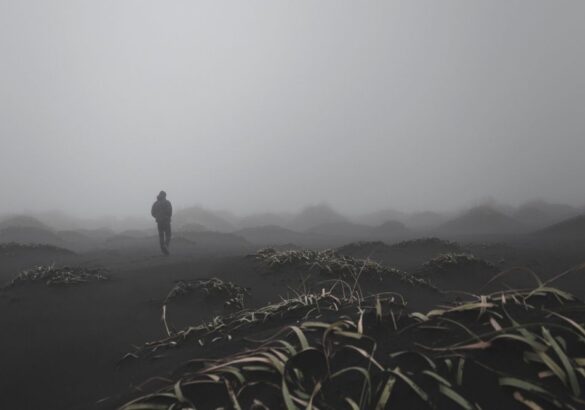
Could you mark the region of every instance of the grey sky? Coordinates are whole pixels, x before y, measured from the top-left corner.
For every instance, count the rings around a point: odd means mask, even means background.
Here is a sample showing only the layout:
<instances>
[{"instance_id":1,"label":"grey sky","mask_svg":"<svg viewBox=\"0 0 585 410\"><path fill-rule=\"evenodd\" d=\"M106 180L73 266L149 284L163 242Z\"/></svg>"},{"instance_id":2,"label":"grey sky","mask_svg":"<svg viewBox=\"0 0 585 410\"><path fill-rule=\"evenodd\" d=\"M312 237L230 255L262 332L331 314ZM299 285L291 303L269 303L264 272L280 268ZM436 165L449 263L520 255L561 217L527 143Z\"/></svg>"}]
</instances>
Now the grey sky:
<instances>
[{"instance_id":1,"label":"grey sky","mask_svg":"<svg viewBox=\"0 0 585 410\"><path fill-rule=\"evenodd\" d=\"M342 211L355 212L388 207L411 210L455 208L488 197L512 204L537 197L585 205L585 1L467 1L389 1L295 0L288 1L0 0L0 187L3 192L0 211L62 209L81 215L145 213L159 189L166 189L176 206L196 204L239 212L294 210L305 204L326 201Z\"/></svg>"}]
</instances>

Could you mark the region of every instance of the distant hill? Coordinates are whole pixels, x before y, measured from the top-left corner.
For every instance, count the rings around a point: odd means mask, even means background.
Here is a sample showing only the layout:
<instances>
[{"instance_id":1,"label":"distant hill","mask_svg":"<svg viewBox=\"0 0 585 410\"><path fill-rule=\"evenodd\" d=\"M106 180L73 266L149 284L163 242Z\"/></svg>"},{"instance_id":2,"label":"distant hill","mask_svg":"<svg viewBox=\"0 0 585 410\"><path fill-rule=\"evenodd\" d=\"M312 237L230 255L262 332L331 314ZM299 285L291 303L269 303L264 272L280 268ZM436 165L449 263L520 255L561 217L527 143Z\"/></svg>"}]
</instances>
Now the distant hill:
<instances>
[{"instance_id":1,"label":"distant hill","mask_svg":"<svg viewBox=\"0 0 585 410\"><path fill-rule=\"evenodd\" d=\"M576 239L585 239L585 214L580 215L560 222L535 232L536 235L555 238Z\"/></svg>"},{"instance_id":2,"label":"distant hill","mask_svg":"<svg viewBox=\"0 0 585 410\"><path fill-rule=\"evenodd\" d=\"M420 238L400 242L390 245L380 241L356 242L348 244L337 249L340 254L347 255L359 258L369 258L392 266L396 266L406 270L419 269L421 261L426 260L442 253L458 251L461 248L456 243L435 238Z\"/></svg>"},{"instance_id":3,"label":"distant hill","mask_svg":"<svg viewBox=\"0 0 585 410\"><path fill-rule=\"evenodd\" d=\"M235 233L252 243L264 246L272 246L288 244L294 244L307 247L329 247L338 246L344 243L359 241L390 240L402 239L409 236L410 232L401 222L390 221L376 227L345 221L338 221L314 226L307 230L300 232L274 225L241 229Z\"/></svg>"},{"instance_id":4,"label":"distant hill","mask_svg":"<svg viewBox=\"0 0 585 410\"><path fill-rule=\"evenodd\" d=\"M175 211L173 217L173 224L176 226L180 226L188 224L195 223L202 225L212 231L223 232L231 232L236 230L236 226L220 215L220 212L216 212L197 206L186 208Z\"/></svg>"},{"instance_id":5,"label":"distant hill","mask_svg":"<svg viewBox=\"0 0 585 410\"><path fill-rule=\"evenodd\" d=\"M405 238L410 236L410 231L401 222L395 221L388 221L376 227L348 222L341 222L325 224L317 226L306 232L331 238L336 238L345 242L358 241L371 241L382 240L391 241Z\"/></svg>"},{"instance_id":6,"label":"distant hill","mask_svg":"<svg viewBox=\"0 0 585 410\"><path fill-rule=\"evenodd\" d=\"M338 221L317 225L305 231L310 233L337 237L358 238L366 237L372 233L373 229L371 226L358 224L347 221Z\"/></svg>"},{"instance_id":7,"label":"distant hill","mask_svg":"<svg viewBox=\"0 0 585 410\"><path fill-rule=\"evenodd\" d=\"M107 228L101 228L99 229L78 229L74 231L87 237L93 240L98 242L102 242L116 235L116 233L114 230Z\"/></svg>"},{"instance_id":8,"label":"distant hill","mask_svg":"<svg viewBox=\"0 0 585 410\"><path fill-rule=\"evenodd\" d=\"M101 243L101 241L91 237L81 232L74 230L65 230L63 231L58 231L57 234L66 245L66 247L72 249L76 251L84 251L92 249L98 247Z\"/></svg>"},{"instance_id":9,"label":"distant hill","mask_svg":"<svg viewBox=\"0 0 585 410\"><path fill-rule=\"evenodd\" d=\"M209 229L205 226L199 223L194 222L190 222L182 225L175 229L176 232L202 232L209 231Z\"/></svg>"},{"instance_id":10,"label":"distant hill","mask_svg":"<svg viewBox=\"0 0 585 410\"><path fill-rule=\"evenodd\" d=\"M49 230L51 229L48 226L36 218L26 215L14 215L12 216L6 217L0 220L0 230L7 228L35 228Z\"/></svg>"},{"instance_id":11,"label":"distant hill","mask_svg":"<svg viewBox=\"0 0 585 410\"><path fill-rule=\"evenodd\" d=\"M148 238L138 238L133 236L122 234L117 234L111 237L110 237L105 240L103 245L107 247L115 246L116 247L131 247L129 246L138 247L143 246L147 239ZM155 243L155 240L150 240L149 243Z\"/></svg>"},{"instance_id":12,"label":"distant hill","mask_svg":"<svg viewBox=\"0 0 585 410\"><path fill-rule=\"evenodd\" d=\"M238 226L243 229L247 228L258 227L275 226L286 227L291 221L294 215L286 213L260 213L242 217L238 222Z\"/></svg>"},{"instance_id":13,"label":"distant hill","mask_svg":"<svg viewBox=\"0 0 585 410\"><path fill-rule=\"evenodd\" d=\"M543 201L532 201L521 206L514 212L513 217L525 225L533 229L543 228L579 215L579 210L571 206L562 204L554 204Z\"/></svg>"},{"instance_id":14,"label":"distant hill","mask_svg":"<svg viewBox=\"0 0 585 410\"><path fill-rule=\"evenodd\" d=\"M400 221L404 221L410 216L406 213L392 209L384 209L377 211L368 213L357 217L356 220L357 222L373 226L378 226L384 223L384 222L393 220Z\"/></svg>"},{"instance_id":15,"label":"distant hill","mask_svg":"<svg viewBox=\"0 0 585 410\"><path fill-rule=\"evenodd\" d=\"M516 220L489 206L479 206L472 209L438 227L437 232L442 235L468 236L481 235L499 235L520 233L526 231L526 227Z\"/></svg>"},{"instance_id":16,"label":"distant hill","mask_svg":"<svg viewBox=\"0 0 585 410\"><path fill-rule=\"evenodd\" d=\"M448 220L448 216L435 212L428 211L424 212L420 212L414 213L408 216L408 218L404 221L406 226L410 229L419 230L428 230L437 228Z\"/></svg>"},{"instance_id":17,"label":"distant hill","mask_svg":"<svg viewBox=\"0 0 585 410\"><path fill-rule=\"evenodd\" d=\"M184 238L194 243L197 249L212 250L249 251L254 247L246 239L239 235L231 233L225 233L209 231L204 232L184 232L177 235L174 239ZM171 247L173 246L173 242L171 242Z\"/></svg>"},{"instance_id":18,"label":"distant hill","mask_svg":"<svg viewBox=\"0 0 585 410\"><path fill-rule=\"evenodd\" d=\"M236 231L235 234L244 238L248 241L256 245L263 246L269 246L273 247L278 245L295 244L299 245L307 243L309 239L307 234L298 232L278 226L270 225L264 226L247 228Z\"/></svg>"},{"instance_id":19,"label":"distant hill","mask_svg":"<svg viewBox=\"0 0 585 410\"><path fill-rule=\"evenodd\" d=\"M57 230L63 230L65 231L74 230L84 225L85 220L83 221L62 211L54 210L52 211L48 211L36 213L35 212L32 216L47 226L49 226Z\"/></svg>"},{"instance_id":20,"label":"distant hill","mask_svg":"<svg viewBox=\"0 0 585 410\"><path fill-rule=\"evenodd\" d=\"M122 243L126 242L131 243L148 238L154 235L154 230L147 230L131 229L117 233L109 229L89 229L81 230L65 230L56 232L55 234L64 246L75 251L88 251L94 249L101 248L109 244Z\"/></svg>"},{"instance_id":21,"label":"distant hill","mask_svg":"<svg viewBox=\"0 0 585 410\"><path fill-rule=\"evenodd\" d=\"M194 252L248 252L254 248L250 243L240 236L229 233L224 233L207 231L205 232L182 232L174 234L171 244L171 254L190 254ZM109 238L101 245L106 249L123 249L126 251L141 251L158 252L158 236L154 235L145 237L137 237L119 234Z\"/></svg>"},{"instance_id":22,"label":"distant hill","mask_svg":"<svg viewBox=\"0 0 585 410\"><path fill-rule=\"evenodd\" d=\"M124 235L126 236L138 238L142 238L149 237L155 234L156 234L156 229L148 229L144 230L138 229L130 229L120 232L120 235Z\"/></svg>"},{"instance_id":23,"label":"distant hill","mask_svg":"<svg viewBox=\"0 0 585 410\"><path fill-rule=\"evenodd\" d=\"M305 208L295 216L292 219L286 227L296 231L307 231L315 227L332 224L349 222L348 219L337 212L327 205L322 204L307 207Z\"/></svg>"},{"instance_id":24,"label":"distant hill","mask_svg":"<svg viewBox=\"0 0 585 410\"><path fill-rule=\"evenodd\" d=\"M45 244L59 246L63 246L64 242L56 233L48 229L35 227L8 226L0 230L0 242L6 243L9 242L14 242L24 244Z\"/></svg>"},{"instance_id":25,"label":"distant hill","mask_svg":"<svg viewBox=\"0 0 585 410\"><path fill-rule=\"evenodd\" d=\"M172 227L175 233L186 232L205 232L236 233L255 244L280 244L293 243L305 246L322 247L337 246L345 242L382 240L389 243L421 236L442 236L453 239L465 236L492 236L534 232L541 230L574 217L585 211L572 206L534 200L515 208L491 202L478 206L460 214L449 212L405 212L389 209L362 214L344 215L326 204L308 206L296 213L284 212L266 212L242 216L226 211L208 209L198 206L175 210ZM133 237L150 236L156 234L156 225L150 217L122 217L118 216L88 217L76 217L60 211L50 211L25 214L0 215L0 230L8 228L13 229L4 233L5 237L27 239L44 238L54 243L60 238L72 249L99 247L109 238L118 235ZM35 228L41 230L24 232L23 228Z\"/></svg>"},{"instance_id":26,"label":"distant hill","mask_svg":"<svg viewBox=\"0 0 585 410\"><path fill-rule=\"evenodd\" d=\"M371 229L371 233L375 236L384 237L397 237L404 236L410 233L404 223L397 221L386 221L380 225L375 227Z\"/></svg>"}]
</instances>

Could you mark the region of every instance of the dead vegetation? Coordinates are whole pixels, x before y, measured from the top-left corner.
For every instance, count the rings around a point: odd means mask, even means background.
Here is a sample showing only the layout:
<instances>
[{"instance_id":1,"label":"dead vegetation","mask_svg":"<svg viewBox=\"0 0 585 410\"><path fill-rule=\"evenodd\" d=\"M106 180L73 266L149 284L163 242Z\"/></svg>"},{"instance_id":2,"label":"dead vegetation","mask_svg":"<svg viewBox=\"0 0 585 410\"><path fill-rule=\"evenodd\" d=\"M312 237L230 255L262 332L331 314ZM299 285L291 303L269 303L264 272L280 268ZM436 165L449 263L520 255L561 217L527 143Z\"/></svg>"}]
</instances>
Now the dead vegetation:
<instances>
[{"instance_id":1,"label":"dead vegetation","mask_svg":"<svg viewBox=\"0 0 585 410\"><path fill-rule=\"evenodd\" d=\"M340 247L336 249L336 252L343 255L347 254L350 255L366 251L371 252L388 248L390 246L385 243L381 241L359 241L357 242L353 242L346 245Z\"/></svg>"},{"instance_id":2,"label":"dead vegetation","mask_svg":"<svg viewBox=\"0 0 585 410\"><path fill-rule=\"evenodd\" d=\"M11 287L28 283L39 282L43 282L49 286L72 286L94 281L104 281L109 280L109 276L107 275L105 270L97 268L75 267L57 267L53 265L38 265L26 270L21 271L16 277L14 277L6 287Z\"/></svg>"},{"instance_id":3,"label":"dead vegetation","mask_svg":"<svg viewBox=\"0 0 585 410\"><path fill-rule=\"evenodd\" d=\"M67 249L52 245L44 244L27 243L27 244L12 242L8 242L4 243L0 243L0 255L8 255L24 251L48 251L54 253L69 254L73 254L73 252Z\"/></svg>"},{"instance_id":4,"label":"dead vegetation","mask_svg":"<svg viewBox=\"0 0 585 410\"><path fill-rule=\"evenodd\" d=\"M241 338L254 332L263 327L277 326L283 323L294 323L302 321L342 317L346 314L353 314L356 308L360 309L362 304L374 303L381 306L383 304L393 310L392 315L398 320L401 316L406 303L401 295L390 292L364 297L361 290L357 284L352 285L337 279L328 290L324 288L317 292L307 291L299 292L292 290L293 294L286 297L281 297L279 302L266 305L256 309L243 309L230 314L216 316L198 325L191 326L175 332L167 321L166 314L166 305L163 306L162 320L168 337L147 343L133 352L126 355L124 359L146 357L155 355L162 350L176 348L187 343L196 343L201 346L222 342L229 342L237 338Z\"/></svg>"},{"instance_id":5,"label":"dead vegetation","mask_svg":"<svg viewBox=\"0 0 585 410\"><path fill-rule=\"evenodd\" d=\"M582 394L585 384L585 305L569 294L540 281L535 289L507 290L479 296L469 295L466 301L442 306L425 313L404 314L404 303L398 295L382 294L364 297L347 284L339 281L334 288L316 293L305 293L255 311L246 311L171 335L167 339L147 345L148 350L169 347L194 338L201 344L222 340L228 344L237 332L249 334L256 327L274 318L302 318L301 322L285 321L282 329L250 349L216 360L197 359L187 364L188 371L180 378L159 391L139 397L123 406L123 410L210 408L362 409L409 408L426 409L458 408L467 410L493 408L496 402L500 408L559 409L577 409L585 406Z\"/></svg>"},{"instance_id":6,"label":"dead vegetation","mask_svg":"<svg viewBox=\"0 0 585 410\"><path fill-rule=\"evenodd\" d=\"M310 250L297 250L277 251L271 248L266 248L257 252L254 257L274 269L288 267L303 267L311 271L316 271L322 275L334 278L352 281L361 278L375 279L381 281L388 277L397 279L402 282L410 285L431 288L435 288L429 281L416 275L383 265L370 259L359 259L340 254L330 249L320 251Z\"/></svg>"},{"instance_id":7,"label":"dead vegetation","mask_svg":"<svg viewBox=\"0 0 585 410\"><path fill-rule=\"evenodd\" d=\"M468 269L474 267L479 267L489 269L496 269L495 265L485 260L468 253L445 253L437 256L428 261L423 265L423 269L429 272L444 272L456 269Z\"/></svg>"},{"instance_id":8,"label":"dead vegetation","mask_svg":"<svg viewBox=\"0 0 585 410\"><path fill-rule=\"evenodd\" d=\"M244 308L245 304L245 300L250 294L250 290L230 282L224 281L218 278L212 278L205 280L184 281L184 280L178 281L165 298L165 305L177 298L187 294L196 293L210 299L222 300L226 308L234 310L239 310Z\"/></svg>"},{"instance_id":9,"label":"dead vegetation","mask_svg":"<svg viewBox=\"0 0 585 410\"><path fill-rule=\"evenodd\" d=\"M441 248L455 252L460 250L460 246L458 243L446 240L441 239L436 237L430 237L426 238L421 238L410 240L402 241L392 245L392 248L400 249L415 248Z\"/></svg>"}]
</instances>

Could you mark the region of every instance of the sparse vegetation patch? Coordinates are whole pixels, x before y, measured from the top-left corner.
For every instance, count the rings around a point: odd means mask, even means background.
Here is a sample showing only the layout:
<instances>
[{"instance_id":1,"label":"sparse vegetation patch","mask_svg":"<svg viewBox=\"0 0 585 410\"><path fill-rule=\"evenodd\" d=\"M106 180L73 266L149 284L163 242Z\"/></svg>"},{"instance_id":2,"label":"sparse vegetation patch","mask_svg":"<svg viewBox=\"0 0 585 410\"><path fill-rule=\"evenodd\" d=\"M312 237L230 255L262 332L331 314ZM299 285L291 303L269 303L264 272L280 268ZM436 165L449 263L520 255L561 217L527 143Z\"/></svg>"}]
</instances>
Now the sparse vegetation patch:
<instances>
[{"instance_id":1,"label":"sparse vegetation patch","mask_svg":"<svg viewBox=\"0 0 585 410\"><path fill-rule=\"evenodd\" d=\"M381 241L360 241L356 242L353 242L336 249L339 254L353 254L357 252L364 251L373 251L383 249L388 247L388 245Z\"/></svg>"},{"instance_id":2,"label":"sparse vegetation patch","mask_svg":"<svg viewBox=\"0 0 585 410\"><path fill-rule=\"evenodd\" d=\"M43 244L27 243L26 244L14 242L7 242L5 243L0 243L0 255L10 254L21 251L26 251L37 250L48 251L56 253L73 254L73 252L67 249L47 244Z\"/></svg>"},{"instance_id":3,"label":"sparse vegetation patch","mask_svg":"<svg viewBox=\"0 0 585 410\"><path fill-rule=\"evenodd\" d=\"M582 394L585 384L585 336L583 304L565 292L543 285L533 290L512 290L474 297L467 301L436 308L426 313L399 314L396 305L382 295L365 299L349 294L343 299L324 291L321 296L305 295L313 313L300 323L287 326L254 348L216 360L195 360L183 376L158 392L144 394L123 406L123 410L193 408L371 409L403 408L432 409L489 409L497 403L499 408L560 409L576 409L585 406ZM238 326L257 326L264 321L259 318L251 322L240 315L234 322ZM335 317L314 318L319 304L329 313L336 312ZM215 327L230 333L235 329L224 322ZM183 339L194 330L173 337Z\"/></svg>"},{"instance_id":4,"label":"sparse vegetation patch","mask_svg":"<svg viewBox=\"0 0 585 410\"><path fill-rule=\"evenodd\" d=\"M226 342L257 332L263 327L275 328L285 323L293 324L309 320L322 320L326 318L330 320L348 315L352 315L359 311L362 304L377 304L380 309L385 306L392 310L397 321L401 316L406 303L401 295L390 292L381 293L375 296L363 297L359 288L354 288L345 282L339 280L334 282L330 289L322 289L316 292L308 291L301 293L293 291L293 295L281 298L279 302L268 304L256 309L247 309L224 315L219 315L201 323L175 332L166 319L166 306L163 306L163 323L168 336L164 339L149 342L132 353L125 356L136 358L153 354L162 349L175 348L189 342L194 342L202 346L222 341Z\"/></svg>"},{"instance_id":5,"label":"sparse vegetation patch","mask_svg":"<svg viewBox=\"0 0 585 410\"><path fill-rule=\"evenodd\" d=\"M178 281L168 294L165 300L165 304L183 295L197 292L207 297L223 300L226 308L237 310L244 308L245 300L250 294L250 290L230 282L224 281L218 278L212 278L206 280L184 281Z\"/></svg>"},{"instance_id":6,"label":"sparse vegetation patch","mask_svg":"<svg viewBox=\"0 0 585 410\"><path fill-rule=\"evenodd\" d=\"M346 280L355 280L361 277L373 278L380 280L388 276L393 277L407 284L432 288L433 286L428 281L413 274L389 267L368 259L359 259L348 256L342 255L331 249L319 251L309 250L297 250L277 251L271 248L267 248L258 251L255 257L272 268L282 268L288 266L299 266L308 268L311 270L317 270L320 274Z\"/></svg>"},{"instance_id":7,"label":"sparse vegetation patch","mask_svg":"<svg viewBox=\"0 0 585 410\"><path fill-rule=\"evenodd\" d=\"M433 272L443 272L454 269L458 269L474 267L481 267L491 269L495 269L495 265L468 253L447 253L445 254L441 254L430 260L423 265L425 270Z\"/></svg>"},{"instance_id":8,"label":"sparse vegetation patch","mask_svg":"<svg viewBox=\"0 0 585 410\"><path fill-rule=\"evenodd\" d=\"M53 265L39 265L30 269L24 270L17 275L7 286L10 287L33 282L43 282L49 286L68 286L77 285L93 281L105 281L110 279L105 270L97 268L73 267L56 267Z\"/></svg>"},{"instance_id":9,"label":"sparse vegetation patch","mask_svg":"<svg viewBox=\"0 0 585 410\"><path fill-rule=\"evenodd\" d=\"M410 248L427 248L431 247L436 248L442 248L446 250L450 250L453 252L460 250L460 247L458 243L434 237L430 237L428 238L418 238L418 239L402 241L392 245L393 248L403 249Z\"/></svg>"}]
</instances>

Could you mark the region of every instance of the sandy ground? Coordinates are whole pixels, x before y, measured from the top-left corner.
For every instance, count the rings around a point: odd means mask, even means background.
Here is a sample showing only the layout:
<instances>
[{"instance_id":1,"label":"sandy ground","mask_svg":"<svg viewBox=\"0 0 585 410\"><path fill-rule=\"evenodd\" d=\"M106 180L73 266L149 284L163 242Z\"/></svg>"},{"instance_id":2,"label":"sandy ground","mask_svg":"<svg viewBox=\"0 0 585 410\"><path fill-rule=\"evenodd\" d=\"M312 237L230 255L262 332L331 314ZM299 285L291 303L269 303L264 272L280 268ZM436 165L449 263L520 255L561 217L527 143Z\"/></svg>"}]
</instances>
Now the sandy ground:
<instances>
[{"instance_id":1,"label":"sandy ground","mask_svg":"<svg viewBox=\"0 0 585 410\"><path fill-rule=\"evenodd\" d=\"M66 288L29 284L0 291L0 323L2 327L0 342L0 409L85 409L114 407L125 394L151 377L167 375L185 359L202 354L223 354L198 348L183 350L162 360L118 365L119 360L135 346L166 336L160 319L162 302L176 280L218 277L252 289L251 306L277 300L299 282L300 274L290 273L270 275L254 260L243 255L184 254L167 257L159 255L154 246L151 252L94 252L78 255L71 255L35 250L0 256L0 284L9 281L15 274L36 264L47 264L100 267L108 269L112 280ZM581 261L581 252L565 253L519 249L501 245L474 249L475 254L497 263L500 270L514 266L529 266L544 277L553 275ZM417 271L429 256L429 250L378 251L367 250L368 256L409 271ZM170 323L180 326L208 319L214 309L180 304L169 313ZM420 289L400 289L407 299L412 310L424 310L444 299ZM558 284L580 297L585 296L585 282L579 274L564 278ZM479 286L478 280L462 274L444 286L461 289ZM529 285L530 277L509 280L514 285ZM377 284L376 291L394 290Z\"/></svg>"}]
</instances>

